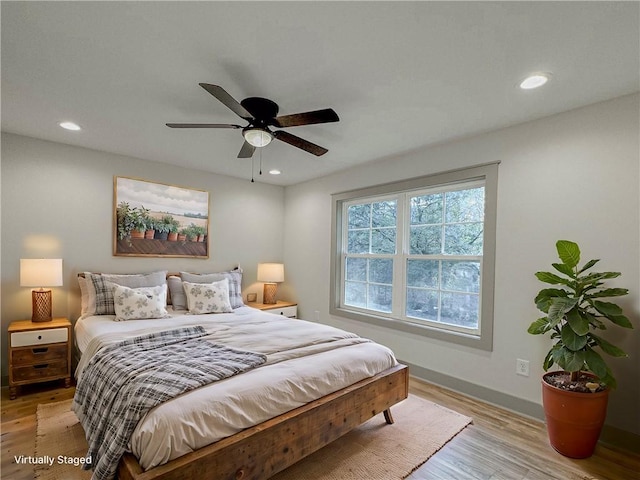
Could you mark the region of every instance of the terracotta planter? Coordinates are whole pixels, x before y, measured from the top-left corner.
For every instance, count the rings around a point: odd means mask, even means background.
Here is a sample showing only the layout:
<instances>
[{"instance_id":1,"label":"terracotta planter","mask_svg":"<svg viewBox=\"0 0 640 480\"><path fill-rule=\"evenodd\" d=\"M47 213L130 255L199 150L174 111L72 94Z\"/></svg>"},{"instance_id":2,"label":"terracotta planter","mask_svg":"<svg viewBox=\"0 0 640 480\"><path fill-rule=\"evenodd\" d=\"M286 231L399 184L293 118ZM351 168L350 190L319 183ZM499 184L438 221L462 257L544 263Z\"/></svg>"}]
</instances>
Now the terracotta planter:
<instances>
[{"instance_id":1,"label":"terracotta planter","mask_svg":"<svg viewBox=\"0 0 640 480\"><path fill-rule=\"evenodd\" d=\"M204 242L205 236L206 235L198 235L197 240L195 241L200 242Z\"/></svg>"},{"instance_id":2,"label":"terracotta planter","mask_svg":"<svg viewBox=\"0 0 640 480\"><path fill-rule=\"evenodd\" d=\"M138 230L134 230L132 231L131 232L131 239L144 239L145 235L145 231Z\"/></svg>"},{"instance_id":3,"label":"terracotta planter","mask_svg":"<svg viewBox=\"0 0 640 480\"><path fill-rule=\"evenodd\" d=\"M186 235L184 234L178 234L178 241L186 241Z\"/></svg>"},{"instance_id":4,"label":"terracotta planter","mask_svg":"<svg viewBox=\"0 0 640 480\"><path fill-rule=\"evenodd\" d=\"M151 229L147 230L146 229L144 236L145 239L152 239L154 238L155 230Z\"/></svg>"},{"instance_id":5,"label":"terracotta planter","mask_svg":"<svg viewBox=\"0 0 640 480\"><path fill-rule=\"evenodd\" d=\"M170 232L169 234L168 232L167 240L173 242L177 241L178 239L178 233L176 232Z\"/></svg>"},{"instance_id":6,"label":"terracotta planter","mask_svg":"<svg viewBox=\"0 0 640 480\"><path fill-rule=\"evenodd\" d=\"M553 375L554 371L544 375L542 380L543 394L543 404L546 418L548 434L552 447L561 454L571 458L586 458L592 456L605 420L609 393L609 389L600 392L592 393L571 392L550 385L544 379Z\"/></svg>"}]
</instances>

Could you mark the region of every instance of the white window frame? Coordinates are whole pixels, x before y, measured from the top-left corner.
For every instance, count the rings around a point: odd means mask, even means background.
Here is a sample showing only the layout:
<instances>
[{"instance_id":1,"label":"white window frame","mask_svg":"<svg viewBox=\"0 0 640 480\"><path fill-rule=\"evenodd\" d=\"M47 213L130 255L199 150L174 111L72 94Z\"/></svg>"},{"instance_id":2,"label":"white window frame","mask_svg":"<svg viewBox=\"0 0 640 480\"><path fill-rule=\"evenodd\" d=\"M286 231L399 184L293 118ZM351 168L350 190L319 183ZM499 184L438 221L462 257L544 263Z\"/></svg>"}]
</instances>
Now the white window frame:
<instances>
[{"instance_id":1,"label":"white window frame","mask_svg":"<svg viewBox=\"0 0 640 480\"><path fill-rule=\"evenodd\" d=\"M498 162L477 166L332 195L332 257L331 268L330 313L334 315L481 349L491 351L493 342L493 307L495 268L495 238ZM405 223L409 216L410 203L408 198L425 193L434 193L435 189L451 191L463 188L473 188L474 181L476 185L483 184L485 189L485 210L483 232L483 253L481 257L463 256L465 260L480 261L481 275L479 297L479 324L477 330L418 319L406 316L406 263L409 258L455 260L463 257L448 255L423 256L409 254L408 241L404 238L409 229ZM346 244L345 217L348 207L355 204L370 203L398 198L396 238L396 253L392 255L382 254L362 254L368 258L394 258L394 278L392 311L387 313L343 304L345 281L343 277L347 255L342 250Z\"/></svg>"}]
</instances>

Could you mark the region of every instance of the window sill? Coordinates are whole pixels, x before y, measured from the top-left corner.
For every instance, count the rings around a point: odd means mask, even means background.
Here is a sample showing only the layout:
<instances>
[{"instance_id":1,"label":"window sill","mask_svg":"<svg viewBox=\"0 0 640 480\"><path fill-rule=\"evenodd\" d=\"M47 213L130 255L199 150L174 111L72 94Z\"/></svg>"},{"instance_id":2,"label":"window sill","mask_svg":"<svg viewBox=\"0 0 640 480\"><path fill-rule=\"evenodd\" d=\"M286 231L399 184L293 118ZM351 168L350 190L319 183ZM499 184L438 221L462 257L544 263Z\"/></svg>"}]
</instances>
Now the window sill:
<instances>
[{"instance_id":1,"label":"window sill","mask_svg":"<svg viewBox=\"0 0 640 480\"><path fill-rule=\"evenodd\" d=\"M471 335L458 332L435 328L393 318L361 313L361 312L339 307L331 307L330 314L335 316L363 322L368 324L403 332L422 336L442 341L487 351L492 351L492 336L491 332L483 332L482 336Z\"/></svg>"}]
</instances>

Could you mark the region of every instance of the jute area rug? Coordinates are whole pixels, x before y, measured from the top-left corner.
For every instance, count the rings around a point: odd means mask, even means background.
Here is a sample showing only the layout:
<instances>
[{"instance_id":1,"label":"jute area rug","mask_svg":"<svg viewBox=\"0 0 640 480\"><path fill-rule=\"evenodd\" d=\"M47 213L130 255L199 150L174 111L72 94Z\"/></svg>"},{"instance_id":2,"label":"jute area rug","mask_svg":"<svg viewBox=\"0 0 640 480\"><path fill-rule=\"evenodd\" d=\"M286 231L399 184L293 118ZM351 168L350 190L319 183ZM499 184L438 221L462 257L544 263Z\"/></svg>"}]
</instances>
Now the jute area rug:
<instances>
[{"instance_id":1,"label":"jute area rug","mask_svg":"<svg viewBox=\"0 0 640 480\"><path fill-rule=\"evenodd\" d=\"M275 476L272 480L393 480L403 479L425 462L470 423L472 419L411 394L408 399L391 408L395 423L388 426L380 414L341 438ZM71 463L57 462L59 455L69 458L78 458L86 455L87 447L83 430L74 414L70 410L70 400L56 403L38 405L37 418L36 457L48 456L56 460L51 467L44 465L35 465L35 478L39 480L84 480L90 478L90 473Z\"/></svg>"}]
</instances>

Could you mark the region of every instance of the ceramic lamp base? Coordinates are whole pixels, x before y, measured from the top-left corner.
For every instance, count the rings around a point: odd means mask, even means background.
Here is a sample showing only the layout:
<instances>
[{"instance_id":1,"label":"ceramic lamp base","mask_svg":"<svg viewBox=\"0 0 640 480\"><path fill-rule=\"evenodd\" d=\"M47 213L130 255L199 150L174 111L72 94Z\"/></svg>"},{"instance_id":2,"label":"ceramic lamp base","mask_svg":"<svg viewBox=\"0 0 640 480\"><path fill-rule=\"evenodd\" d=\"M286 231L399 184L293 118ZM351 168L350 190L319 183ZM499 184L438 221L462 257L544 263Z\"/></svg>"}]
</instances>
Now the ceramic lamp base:
<instances>
[{"instance_id":1,"label":"ceramic lamp base","mask_svg":"<svg viewBox=\"0 0 640 480\"><path fill-rule=\"evenodd\" d=\"M277 283L265 283L263 291L263 304L276 304Z\"/></svg>"},{"instance_id":2,"label":"ceramic lamp base","mask_svg":"<svg viewBox=\"0 0 640 480\"><path fill-rule=\"evenodd\" d=\"M32 290L32 322L47 322L52 321L52 294L51 290Z\"/></svg>"}]
</instances>

